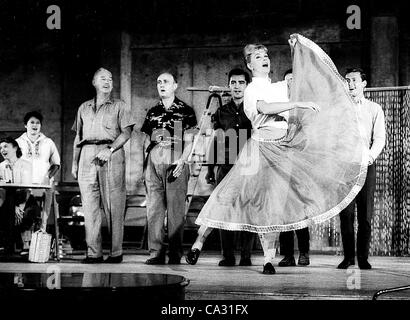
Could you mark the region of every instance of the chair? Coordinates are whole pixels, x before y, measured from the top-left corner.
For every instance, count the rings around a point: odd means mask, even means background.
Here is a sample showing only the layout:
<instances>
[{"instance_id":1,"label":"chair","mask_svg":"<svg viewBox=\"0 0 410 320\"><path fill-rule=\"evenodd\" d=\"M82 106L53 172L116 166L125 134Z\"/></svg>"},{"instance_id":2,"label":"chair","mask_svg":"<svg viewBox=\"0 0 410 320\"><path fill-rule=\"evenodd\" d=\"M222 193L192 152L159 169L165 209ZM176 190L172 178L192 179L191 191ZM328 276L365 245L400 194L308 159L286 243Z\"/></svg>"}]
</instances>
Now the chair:
<instances>
[{"instance_id":1,"label":"chair","mask_svg":"<svg viewBox=\"0 0 410 320\"><path fill-rule=\"evenodd\" d=\"M137 194L135 195L128 195L126 202L126 211L125 226L136 226L143 227L142 235L139 241L138 240L139 245L136 249L141 249L146 248L147 244L148 229L146 213L146 196L142 194Z\"/></svg>"}]
</instances>

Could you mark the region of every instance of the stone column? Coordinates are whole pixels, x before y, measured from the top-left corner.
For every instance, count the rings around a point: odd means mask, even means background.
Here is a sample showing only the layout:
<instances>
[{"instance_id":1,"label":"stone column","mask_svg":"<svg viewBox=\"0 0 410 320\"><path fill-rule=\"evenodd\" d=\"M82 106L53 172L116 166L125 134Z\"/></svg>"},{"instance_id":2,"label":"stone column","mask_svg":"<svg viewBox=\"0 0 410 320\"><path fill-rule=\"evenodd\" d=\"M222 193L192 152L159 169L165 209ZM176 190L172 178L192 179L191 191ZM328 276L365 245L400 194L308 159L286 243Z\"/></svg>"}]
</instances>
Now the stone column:
<instances>
[{"instance_id":1,"label":"stone column","mask_svg":"<svg viewBox=\"0 0 410 320\"><path fill-rule=\"evenodd\" d=\"M120 64L120 98L132 109L131 81L132 63L131 41L131 37L127 32L123 31L121 34L121 41ZM131 189L135 188L135 182L132 181L131 176L131 141L128 141L124 146L125 153L126 159L126 179L127 193L129 193Z\"/></svg>"},{"instance_id":2,"label":"stone column","mask_svg":"<svg viewBox=\"0 0 410 320\"><path fill-rule=\"evenodd\" d=\"M370 54L370 82L368 86L374 87L399 86L399 33L398 20L396 16L376 16L371 18Z\"/></svg>"}]
</instances>

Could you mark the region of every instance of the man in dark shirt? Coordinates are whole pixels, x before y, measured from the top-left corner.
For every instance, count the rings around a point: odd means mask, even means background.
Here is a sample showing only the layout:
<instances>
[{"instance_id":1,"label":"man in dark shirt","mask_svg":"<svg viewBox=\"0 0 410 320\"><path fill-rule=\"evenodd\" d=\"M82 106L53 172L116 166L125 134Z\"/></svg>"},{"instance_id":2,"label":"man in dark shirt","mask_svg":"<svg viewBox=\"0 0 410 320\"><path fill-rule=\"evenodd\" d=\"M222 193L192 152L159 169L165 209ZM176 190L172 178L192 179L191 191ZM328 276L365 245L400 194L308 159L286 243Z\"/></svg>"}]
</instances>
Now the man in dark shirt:
<instances>
[{"instance_id":1,"label":"man in dark shirt","mask_svg":"<svg viewBox=\"0 0 410 320\"><path fill-rule=\"evenodd\" d=\"M210 163L217 163L217 171L215 180L214 165L209 165L206 177L207 182L219 184L228 173L233 165L239 152L251 134L252 128L252 124L245 114L243 108L244 91L250 79L248 73L241 69L234 69L229 72L228 79L232 97L231 101L218 109L212 117L213 124L216 138L215 140L216 152L211 152L211 155L217 155L216 160L211 158ZM251 265L251 251L254 239L254 233L243 231L239 232L223 230L220 230L221 243L223 254L223 260L219 261L219 266L235 266L235 257L234 253L235 245L235 237L239 237L241 245L241 259L239 265L243 266L247 266Z\"/></svg>"},{"instance_id":2,"label":"man in dark shirt","mask_svg":"<svg viewBox=\"0 0 410 320\"><path fill-rule=\"evenodd\" d=\"M197 124L195 113L193 109L174 95L178 86L176 77L172 73L167 72L159 75L157 79L157 87L160 99L157 105L149 110L141 129L147 136L144 143L144 158L145 180L147 195L148 243L150 257L145 264L165 264L165 257L166 249L164 245L165 229L164 223L165 217L167 211L167 226L169 249L169 264L179 264L183 253L182 245L184 224L185 205L189 176L189 167L185 163L191 151L193 135L186 130L193 129Z\"/></svg>"}]
</instances>

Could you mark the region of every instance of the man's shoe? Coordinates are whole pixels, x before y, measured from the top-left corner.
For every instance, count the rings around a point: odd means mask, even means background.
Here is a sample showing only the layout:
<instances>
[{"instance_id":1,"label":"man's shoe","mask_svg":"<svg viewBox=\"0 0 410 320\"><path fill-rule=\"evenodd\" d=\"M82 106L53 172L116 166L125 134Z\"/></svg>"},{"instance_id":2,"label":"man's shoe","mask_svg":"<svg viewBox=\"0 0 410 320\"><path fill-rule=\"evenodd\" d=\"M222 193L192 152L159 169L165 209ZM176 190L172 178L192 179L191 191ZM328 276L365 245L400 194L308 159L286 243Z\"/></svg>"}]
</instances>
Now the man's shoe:
<instances>
[{"instance_id":1,"label":"man's shoe","mask_svg":"<svg viewBox=\"0 0 410 320\"><path fill-rule=\"evenodd\" d=\"M298 265L306 266L310 264L310 260L309 255L308 253L300 253L298 261Z\"/></svg>"},{"instance_id":2,"label":"man's shoe","mask_svg":"<svg viewBox=\"0 0 410 320\"><path fill-rule=\"evenodd\" d=\"M241 258L240 263L239 261L239 266L252 266L252 263L250 258Z\"/></svg>"},{"instance_id":3,"label":"man's shoe","mask_svg":"<svg viewBox=\"0 0 410 320\"><path fill-rule=\"evenodd\" d=\"M118 255L120 256L114 256L116 257L109 256L106 260L105 258L104 263L121 263L123 260L123 255Z\"/></svg>"},{"instance_id":4,"label":"man's shoe","mask_svg":"<svg viewBox=\"0 0 410 320\"><path fill-rule=\"evenodd\" d=\"M169 257L168 264L174 265L177 265L181 263L180 258L172 257L170 259Z\"/></svg>"},{"instance_id":5,"label":"man's shoe","mask_svg":"<svg viewBox=\"0 0 410 320\"><path fill-rule=\"evenodd\" d=\"M227 267L235 266L235 258L231 259L224 258L224 259L219 262L218 266L222 266Z\"/></svg>"},{"instance_id":6,"label":"man's shoe","mask_svg":"<svg viewBox=\"0 0 410 320\"><path fill-rule=\"evenodd\" d=\"M186 256L186 261L188 264L195 265L197 262L201 251L198 249L191 249Z\"/></svg>"},{"instance_id":7,"label":"man's shoe","mask_svg":"<svg viewBox=\"0 0 410 320\"><path fill-rule=\"evenodd\" d=\"M150 265L164 265L165 263L165 258L155 257L148 259L145 261L145 264Z\"/></svg>"},{"instance_id":8,"label":"man's shoe","mask_svg":"<svg viewBox=\"0 0 410 320\"><path fill-rule=\"evenodd\" d=\"M273 265L269 262L270 263L266 263L263 268L263 274L275 274L276 272L276 271Z\"/></svg>"},{"instance_id":9,"label":"man's shoe","mask_svg":"<svg viewBox=\"0 0 410 320\"><path fill-rule=\"evenodd\" d=\"M372 269L372 267L368 261L366 260L362 260L364 261L358 261L358 265L360 269L364 270L368 270Z\"/></svg>"},{"instance_id":10,"label":"man's shoe","mask_svg":"<svg viewBox=\"0 0 410 320\"><path fill-rule=\"evenodd\" d=\"M102 256L100 257L87 257L81 261L83 262L81 263L88 264L92 264L103 263L104 261Z\"/></svg>"},{"instance_id":11,"label":"man's shoe","mask_svg":"<svg viewBox=\"0 0 410 320\"><path fill-rule=\"evenodd\" d=\"M354 265L355 265L355 260L353 259L347 259L345 258L338 266L337 268L340 269L347 269L349 266Z\"/></svg>"},{"instance_id":12,"label":"man's shoe","mask_svg":"<svg viewBox=\"0 0 410 320\"><path fill-rule=\"evenodd\" d=\"M295 260L293 256L286 256L279 262L278 266L283 267L297 266Z\"/></svg>"}]
</instances>

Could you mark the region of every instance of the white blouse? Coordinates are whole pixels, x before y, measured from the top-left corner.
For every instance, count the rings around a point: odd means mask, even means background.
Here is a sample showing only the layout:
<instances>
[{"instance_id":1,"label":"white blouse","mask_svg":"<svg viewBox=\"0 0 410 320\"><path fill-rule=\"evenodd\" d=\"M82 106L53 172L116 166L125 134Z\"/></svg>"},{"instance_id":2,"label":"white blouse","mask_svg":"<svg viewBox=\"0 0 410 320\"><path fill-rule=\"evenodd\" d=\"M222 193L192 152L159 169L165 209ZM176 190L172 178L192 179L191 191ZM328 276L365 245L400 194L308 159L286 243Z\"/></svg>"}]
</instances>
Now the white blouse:
<instances>
[{"instance_id":1,"label":"white blouse","mask_svg":"<svg viewBox=\"0 0 410 320\"><path fill-rule=\"evenodd\" d=\"M286 130L288 127L287 121L289 117L289 111L285 111L278 114L286 119L286 121L277 121L274 116L260 113L257 109L257 101L262 100L268 103L277 102L288 102L288 89L286 80L272 83L270 78L259 78L253 77L251 82L244 91L244 112L250 120L254 129L259 129L265 127L272 127Z\"/></svg>"},{"instance_id":2,"label":"white blouse","mask_svg":"<svg viewBox=\"0 0 410 320\"><path fill-rule=\"evenodd\" d=\"M18 159L12 166L7 159L0 163L0 181L7 183L30 184L32 183L32 172L30 163L22 158L18 158Z\"/></svg>"},{"instance_id":3,"label":"white blouse","mask_svg":"<svg viewBox=\"0 0 410 320\"><path fill-rule=\"evenodd\" d=\"M20 147L22 152L22 158L26 160L31 163L32 169L32 183L37 183L39 184L44 183L44 180L48 173L48 171L51 165L60 165L60 156L55 144L52 140L41 133L38 139L34 143L28 138L27 133L24 133L16 140Z\"/></svg>"}]
</instances>

